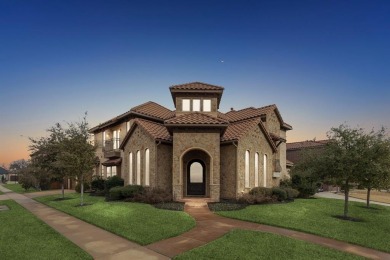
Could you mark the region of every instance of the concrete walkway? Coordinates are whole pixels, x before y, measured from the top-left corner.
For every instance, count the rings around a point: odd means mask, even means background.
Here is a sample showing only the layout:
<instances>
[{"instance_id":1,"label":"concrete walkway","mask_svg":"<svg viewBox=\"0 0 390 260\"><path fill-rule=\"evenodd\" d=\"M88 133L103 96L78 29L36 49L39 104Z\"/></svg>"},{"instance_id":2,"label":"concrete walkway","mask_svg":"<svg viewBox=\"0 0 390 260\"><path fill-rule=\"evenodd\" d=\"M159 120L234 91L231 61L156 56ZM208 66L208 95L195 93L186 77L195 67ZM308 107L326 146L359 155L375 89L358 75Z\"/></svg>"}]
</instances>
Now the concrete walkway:
<instances>
[{"instance_id":1,"label":"concrete walkway","mask_svg":"<svg viewBox=\"0 0 390 260\"><path fill-rule=\"evenodd\" d=\"M373 259L390 260L390 254L367 248L332 239L318 236L297 231L265 225L222 217L215 214L210 211L206 203L199 203L189 206L186 204L185 211L195 218L197 224L195 228L181 235L148 245L147 247L157 252L169 257L173 257L189 250L206 244L222 236L233 229L238 229L251 230L271 233L305 241L338 250L362 256L368 258Z\"/></svg>"},{"instance_id":2,"label":"concrete walkway","mask_svg":"<svg viewBox=\"0 0 390 260\"><path fill-rule=\"evenodd\" d=\"M0 195L0 199L10 199L14 200L61 234L84 250L97 260L110 259L120 260L123 259L157 259L169 259L169 258L137 244L90 224L35 201L28 197L34 197L53 194L60 194L60 191L38 192L24 195L15 193L7 189L0 185L0 190L6 193L4 195Z\"/></svg>"},{"instance_id":3,"label":"concrete walkway","mask_svg":"<svg viewBox=\"0 0 390 260\"><path fill-rule=\"evenodd\" d=\"M337 194L334 192L319 192L314 195L314 197L325 198L330 198L334 199L345 200L344 195L338 194ZM390 204L387 203L377 202L371 200L369 204L373 204L385 206L390 206ZM366 203L366 200L350 197L349 196L349 201L354 201L359 202Z\"/></svg>"},{"instance_id":4,"label":"concrete walkway","mask_svg":"<svg viewBox=\"0 0 390 260\"><path fill-rule=\"evenodd\" d=\"M168 259L182 253L192 249L206 244L222 236L233 229L241 229L265 232L277 234L301 240L373 259L390 260L390 254L340 241L296 231L270 226L221 217L211 212L208 207L206 202L199 200L193 200L186 202L185 211L193 217L196 221L196 227L189 231L181 235L154 243L147 246L143 247L111 233L54 209L46 206L31 199L33 197L58 193L60 191L51 191L34 193L22 195L11 192L0 185L0 190L6 193L5 195L0 195L0 199L12 199L24 207L53 228L94 257L94 259Z\"/></svg>"}]
</instances>

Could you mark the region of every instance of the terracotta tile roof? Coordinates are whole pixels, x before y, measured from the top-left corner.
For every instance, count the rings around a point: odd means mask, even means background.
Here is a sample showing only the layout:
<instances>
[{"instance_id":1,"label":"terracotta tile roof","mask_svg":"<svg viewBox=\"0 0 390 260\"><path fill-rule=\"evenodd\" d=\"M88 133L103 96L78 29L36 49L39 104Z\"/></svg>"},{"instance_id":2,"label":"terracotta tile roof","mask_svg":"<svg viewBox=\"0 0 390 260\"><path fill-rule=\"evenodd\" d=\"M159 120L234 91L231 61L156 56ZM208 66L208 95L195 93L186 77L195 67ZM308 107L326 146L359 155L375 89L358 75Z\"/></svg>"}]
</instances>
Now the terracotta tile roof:
<instances>
[{"instance_id":1,"label":"terracotta tile roof","mask_svg":"<svg viewBox=\"0 0 390 260\"><path fill-rule=\"evenodd\" d=\"M229 119L225 114L218 111L218 113L217 117L226 121L229 121Z\"/></svg>"},{"instance_id":2,"label":"terracotta tile roof","mask_svg":"<svg viewBox=\"0 0 390 260\"><path fill-rule=\"evenodd\" d=\"M204 125L227 125L228 121L218 118L213 117L203 113L197 112L193 112L195 113L190 113L175 117L165 121L165 124L168 125L180 124L187 125L193 125L197 124Z\"/></svg>"},{"instance_id":3,"label":"terracotta tile roof","mask_svg":"<svg viewBox=\"0 0 390 260\"><path fill-rule=\"evenodd\" d=\"M229 124L225 132L221 138L221 142L228 141L239 140L250 128L259 123L259 120L255 118L256 119L251 119L238 122Z\"/></svg>"},{"instance_id":4,"label":"terracotta tile roof","mask_svg":"<svg viewBox=\"0 0 390 260\"><path fill-rule=\"evenodd\" d=\"M173 111L170 110L154 102L150 101L145 103L138 106L132 108L130 111L138 113L144 115L153 117L164 120L168 119L174 116Z\"/></svg>"},{"instance_id":5,"label":"terracotta tile roof","mask_svg":"<svg viewBox=\"0 0 390 260\"><path fill-rule=\"evenodd\" d=\"M258 108L251 107L235 111L235 110L230 111L225 114L226 118L227 116L229 120L231 122L236 122L242 120L251 119L249 118L259 117L276 108L275 104L267 106Z\"/></svg>"},{"instance_id":6,"label":"terracotta tile roof","mask_svg":"<svg viewBox=\"0 0 390 260\"><path fill-rule=\"evenodd\" d=\"M289 143L286 144L287 150L296 150L306 148L310 148L322 146L326 145L326 143L330 140L317 140L319 141L312 140L308 140L306 141L305 141Z\"/></svg>"},{"instance_id":7,"label":"terracotta tile roof","mask_svg":"<svg viewBox=\"0 0 390 260\"><path fill-rule=\"evenodd\" d=\"M219 86L208 84L200 82L193 82L191 83L187 83L178 85L174 85L169 88L172 90L223 90L224 88Z\"/></svg>"},{"instance_id":8,"label":"terracotta tile roof","mask_svg":"<svg viewBox=\"0 0 390 260\"><path fill-rule=\"evenodd\" d=\"M169 133L167 129L164 125L154 122L147 120L140 119L136 118L134 122L140 126L147 132L155 139L159 140L172 141L172 137Z\"/></svg>"}]
</instances>

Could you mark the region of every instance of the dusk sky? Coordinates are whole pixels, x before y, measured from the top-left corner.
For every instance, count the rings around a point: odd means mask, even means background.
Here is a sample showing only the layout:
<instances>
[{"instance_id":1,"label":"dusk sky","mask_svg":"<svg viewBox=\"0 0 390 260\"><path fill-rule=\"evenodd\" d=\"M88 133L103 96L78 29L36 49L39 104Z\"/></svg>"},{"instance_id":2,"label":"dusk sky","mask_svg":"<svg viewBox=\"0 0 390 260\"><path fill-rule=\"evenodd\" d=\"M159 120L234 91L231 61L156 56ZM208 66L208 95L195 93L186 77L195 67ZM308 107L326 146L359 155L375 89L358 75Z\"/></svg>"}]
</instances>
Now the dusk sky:
<instances>
[{"instance_id":1,"label":"dusk sky","mask_svg":"<svg viewBox=\"0 0 390 260\"><path fill-rule=\"evenodd\" d=\"M28 159L28 137L46 136L45 130L57 122L78 121L87 110L91 127L127 111L132 107L148 101L154 101L170 109L174 109L169 89L171 85L197 81L218 85L225 88L220 107L220 112L227 112L232 107L236 110L251 106L258 107L276 103L285 122L291 124L294 130L288 132L288 142L325 138L328 130L345 122L353 127L375 128L390 127L390 1L343 1L339 0L275 1L182 0L178 1L111 1L1 0L0 8L0 165L22 158Z\"/></svg>"}]
</instances>

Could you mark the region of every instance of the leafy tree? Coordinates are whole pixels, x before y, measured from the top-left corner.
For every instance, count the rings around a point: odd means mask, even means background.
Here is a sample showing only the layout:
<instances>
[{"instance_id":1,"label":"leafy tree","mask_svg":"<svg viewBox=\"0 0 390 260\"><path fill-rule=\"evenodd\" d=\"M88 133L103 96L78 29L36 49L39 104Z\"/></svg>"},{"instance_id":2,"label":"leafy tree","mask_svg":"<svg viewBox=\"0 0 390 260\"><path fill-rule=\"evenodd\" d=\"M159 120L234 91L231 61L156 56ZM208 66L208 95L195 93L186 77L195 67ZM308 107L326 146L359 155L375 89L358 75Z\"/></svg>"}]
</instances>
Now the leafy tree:
<instances>
[{"instance_id":1,"label":"leafy tree","mask_svg":"<svg viewBox=\"0 0 390 260\"><path fill-rule=\"evenodd\" d=\"M19 179L19 173L29 165L29 161L28 161L24 159L19 159L21 160L17 160L10 163L10 167L9 168L10 172L11 172L17 175Z\"/></svg>"},{"instance_id":2,"label":"leafy tree","mask_svg":"<svg viewBox=\"0 0 390 260\"><path fill-rule=\"evenodd\" d=\"M300 194L299 195L300 197L307 198L315 194L317 190L321 184L325 179L323 171L319 170L321 157L321 153L323 152L323 148L310 149L306 149L301 151L300 155L301 159L293 167L290 172L291 176L291 180L290 183L291 187L298 190Z\"/></svg>"},{"instance_id":3,"label":"leafy tree","mask_svg":"<svg viewBox=\"0 0 390 260\"><path fill-rule=\"evenodd\" d=\"M362 178L362 172L365 168L364 152L367 146L367 138L362 128L357 128L353 129L345 125L341 125L337 128L331 128L331 130L328 134L329 141L326 146L319 162L317 169L325 176L329 177L344 189L345 198L344 205L344 218L348 218L349 193L351 185L359 183Z\"/></svg>"},{"instance_id":4,"label":"leafy tree","mask_svg":"<svg viewBox=\"0 0 390 260\"><path fill-rule=\"evenodd\" d=\"M58 123L52 127L46 130L50 136L37 139L30 138L31 143L30 147L32 163L44 173L42 174L50 175L50 177L61 181L62 196L64 199L64 182L68 175L67 170L60 159L61 150L63 141L65 137L65 133L63 127Z\"/></svg>"},{"instance_id":5,"label":"leafy tree","mask_svg":"<svg viewBox=\"0 0 390 260\"><path fill-rule=\"evenodd\" d=\"M81 185L81 198L80 205L84 204L83 200L84 190L84 182L87 176L91 175L94 167L95 167L95 147L89 142L88 124L85 116L81 122L73 123L68 123L68 128L64 130L65 136L61 143L61 152L59 156L59 160L61 165L66 168L67 176L74 176Z\"/></svg>"},{"instance_id":6,"label":"leafy tree","mask_svg":"<svg viewBox=\"0 0 390 260\"><path fill-rule=\"evenodd\" d=\"M364 168L362 171L362 178L359 184L366 188L367 188L367 195L366 204L368 208L370 205L370 195L372 189L385 189L389 188L390 184L390 139L386 135L385 129L383 127L380 131L376 132L372 131L365 136L365 146L363 151Z\"/></svg>"}]
</instances>

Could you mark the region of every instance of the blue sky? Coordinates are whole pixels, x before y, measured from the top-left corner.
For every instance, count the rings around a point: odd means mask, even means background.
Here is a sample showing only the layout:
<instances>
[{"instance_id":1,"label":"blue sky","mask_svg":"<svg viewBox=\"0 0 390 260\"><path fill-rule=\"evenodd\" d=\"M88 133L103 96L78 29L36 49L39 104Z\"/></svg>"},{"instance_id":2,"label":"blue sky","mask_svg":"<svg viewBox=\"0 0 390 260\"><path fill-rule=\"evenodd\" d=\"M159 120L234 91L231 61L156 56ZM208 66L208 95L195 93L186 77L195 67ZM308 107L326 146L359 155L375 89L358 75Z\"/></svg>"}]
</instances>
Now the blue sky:
<instances>
[{"instance_id":1,"label":"blue sky","mask_svg":"<svg viewBox=\"0 0 390 260\"><path fill-rule=\"evenodd\" d=\"M277 103L284 120L295 127L288 135L289 142L316 138L322 139L330 128L346 122L353 127L360 126L367 129L390 126L390 1L384 1L206 1L64 1L0 0L0 104L0 164L28 157L28 137L45 136L45 130L56 122L77 121L88 110L88 119L92 127L141 103L151 100L174 109L168 87L175 84L198 81L225 86L220 111Z\"/></svg>"}]
</instances>

